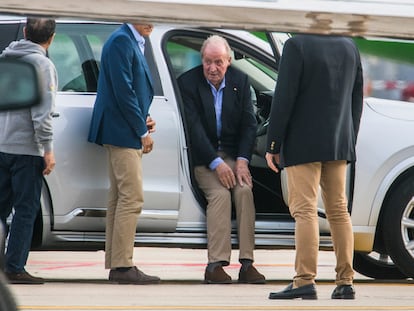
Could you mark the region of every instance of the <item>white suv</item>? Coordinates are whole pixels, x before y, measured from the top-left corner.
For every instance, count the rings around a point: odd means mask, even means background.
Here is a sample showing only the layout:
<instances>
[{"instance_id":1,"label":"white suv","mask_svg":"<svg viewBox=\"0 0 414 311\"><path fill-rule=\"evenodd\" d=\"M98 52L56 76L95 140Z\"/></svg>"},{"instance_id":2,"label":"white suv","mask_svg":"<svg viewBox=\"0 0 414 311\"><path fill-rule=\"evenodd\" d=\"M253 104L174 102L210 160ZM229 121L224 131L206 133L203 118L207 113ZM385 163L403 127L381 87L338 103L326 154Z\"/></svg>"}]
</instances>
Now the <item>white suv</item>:
<instances>
[{"instance_id":1,"label":"white suv","mask_svg":"<svg viewBox=\"0 0 414 311\"><path fill-rule=\"evenodd\" d=\"M136 238L137 245L191 248L204 248L206 244L205 201L193 180L191 154L187 142L186 121L182 113L182 103L176 81L180 74L200 63L199 51L202 41L211 34L217 33L227 38L233 50L233 65L249 75L258 123L257 143L251 164L256 208L256 247L269 249L294 248L294 222L288 212L284 172L276 174L269 170L263 157L267 119L277 78L277 70L280 52L287 35L276 32L264 39L247 32L156 25L147 43L145 53L154 78L155 94L150 113L157 123L157 130L153 136L155 142L153 152L143 158L145 205L138 222ZM109 184L105 148L87 142L90 119L94 101L102 45L118 24L92 22L58 21L55 40L49 50L49 56L57 67L59 78L59 89L54 121L55 154L57 161L55 172L45 178L42 193L42 208L36 223L33 245L34 249L103 249L105 239L105 217ZM414 193L414 107L413 103L366 98L357 148L357 163L349 166L348 183L349 207L352 217L355 235L355 269L361 273L374 278L399 278L414 277L414 205L409 203ZM0 49L4 48L11 41L21 37L25 20L5 19L0 23ZM319 211L320 219L321 249L332 249L329 230L321 202ZM237 234L234 226L233 241L237 245Z\"/></svg>"}]
</instances>

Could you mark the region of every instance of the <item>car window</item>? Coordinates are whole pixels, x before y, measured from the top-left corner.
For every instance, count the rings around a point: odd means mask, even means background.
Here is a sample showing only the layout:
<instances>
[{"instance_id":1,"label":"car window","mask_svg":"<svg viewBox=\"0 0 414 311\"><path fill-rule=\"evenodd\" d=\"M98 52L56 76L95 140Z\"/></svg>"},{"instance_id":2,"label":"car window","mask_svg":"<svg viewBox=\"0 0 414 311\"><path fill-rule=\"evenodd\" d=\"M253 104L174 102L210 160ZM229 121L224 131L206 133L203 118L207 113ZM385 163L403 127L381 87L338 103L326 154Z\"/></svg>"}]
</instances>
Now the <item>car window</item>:
<instances>
[{"instance_id":1,"label":"car window","mask_svg":"<svg viewBox=\"0 0 414 311\"><path fill-rule=\"evenodd\" d=\"M67 34L57 33L53 43L49 49L49 55L55 65L58 72L59 84L58 91L86 91L86 82L81 70L81 63L80 56L73 41Z\"/></svg>"},{"instance_id":2,"label":"car window","mask_svg":"<svg viewBox=\"0 0 414 311\"><path fill-rule=\"evenodd\" d=\"M97 82L101 53L103 45L108 37L119 25L115 24L71 23L59 23L57 26L55 39L49 49L49 56L55 65L58 73L58 91L69 92L96 92Z\"/></svg>"},{"instance_id":3,"label":"car window","mask_svg":"<svg viewBox=\"0 0 414 311\"><path fill-rule=\"evenodd\" d=\"M373 39L354 38L361 54L364 76L365 96L369 96L387 99L409 101L414 102L414 45L412 41L398 40Z\"/></svg>"},{"instance_id":4,"label":"car window","mask_svg":"<svg viewBox=\"0 0 414 311\"><path fill-rule=\"evenodd\" d=\"M7 23L1 25L0 46L0 52L4 50L10 43L11 41L18 40L23 37L22 29L20 23L13 23L7 24Z\"/></svg>"},{"instance_id":5,"label":"car window","mask_svg":"<svg viewBox=\"0 0 414 311\"><path fill-rule=\"evenodd\" d=\"M49 56L56 66L58 74L58 91L67 92L96 92L97 86L102 48L107 39L119 26L119 24L105 23L77 23L63 22L56 25L56 35L54 41L49 49ZM147 59L149 67L153 77L155 95L162 96L163 93L161 83L152 52L151 41L146 42L145 56Z\"/></svg>"},{"instance_id":6,"label":"car window","mask_svg":"<svg viewBox=\"0 0 414 311\"><path fill-rule=\"evenodd\" d=\"M188 39L181 37L172 37L167 43L167 51L172 67L175 77L179 77L183 73L201 64L201 60L199 50L202 41L200 38L199 40L188 38Z\"/></svg>"}]
</instances>

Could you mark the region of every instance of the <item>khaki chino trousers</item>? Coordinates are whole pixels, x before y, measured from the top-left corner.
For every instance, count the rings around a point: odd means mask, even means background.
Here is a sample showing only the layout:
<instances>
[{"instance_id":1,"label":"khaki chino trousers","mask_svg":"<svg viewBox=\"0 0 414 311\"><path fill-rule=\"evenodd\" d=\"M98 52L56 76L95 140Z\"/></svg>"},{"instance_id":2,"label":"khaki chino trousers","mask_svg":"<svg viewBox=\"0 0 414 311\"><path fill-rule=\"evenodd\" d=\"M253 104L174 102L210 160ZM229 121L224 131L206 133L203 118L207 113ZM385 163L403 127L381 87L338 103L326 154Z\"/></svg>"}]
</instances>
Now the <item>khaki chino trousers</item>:
<instances>
[{"instance_id":1,"label":"khaki chino trousers","mask_svg":"<svg viewBox=\"0 0 414 311\"><path fill-rule=\"evenodd\" d=\"M122 267L134 267L133 258L134 243L138 217L141 212L144 201L143 196L142 169L142 150L105 145L108 152L108 156L110 187L107 213L106 220L105 269L112 269Z\"/></svg>"},{"instance_id":2,"label":"khaki chino trousers","mask_svg":"<svg viewBox=\"0 0 414 311\"><path fill-rule=\"evenodd\" d=\"M294 287L298 287L315 282L319 247L319 230L317 208L319 185L327 217L330 227L334 250L336 258L336 285L352 285L354 273L352 265L353 259L354 242L351 219L347 209L347 202L345 186L346 182L346 161L330 161L328 162L316 162L286 167L288 182L288 200L290 212L295 221L295 237L296 249Z\"/></svg>"},{"instance_id":3,"label":"khaki chino trousers","mask_svg":"<svg viewBox=\"0 0 414 311\"><path fill-rule=\"evenodd\" d=\"M232 189L225 188L220 182L215 172L204 166L197 166L195 169L195 176L200 189L203 191L208 203L206 212L207 216L208 261L208 263L222 262L224 265L228 265L230 261L232 247L231 240L232 221L231 217L232 211L232 203L234 203L236 214L238 232L239 248L239 259L247 259L254 260L253 255L255 243L255 210L252 189L246 185L243 186L237 185ZM223 159L233 169L236 163L232 158L224 156Z\"/></svg>"}]
</instances>

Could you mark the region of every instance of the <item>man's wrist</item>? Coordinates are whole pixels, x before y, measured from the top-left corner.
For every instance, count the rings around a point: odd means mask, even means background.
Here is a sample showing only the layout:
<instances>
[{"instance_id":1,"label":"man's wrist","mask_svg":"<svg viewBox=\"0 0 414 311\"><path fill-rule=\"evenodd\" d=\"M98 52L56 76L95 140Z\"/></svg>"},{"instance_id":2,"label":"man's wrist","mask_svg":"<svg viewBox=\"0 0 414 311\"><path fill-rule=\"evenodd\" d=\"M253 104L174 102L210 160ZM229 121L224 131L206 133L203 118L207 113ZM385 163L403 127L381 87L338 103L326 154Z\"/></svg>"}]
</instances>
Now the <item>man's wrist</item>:
<instances>
[{"instance_id":1,"label":"man's wrist","mask_svg":"<svg viewBox=\"0 0 414 311\"><path fill-rule=\"evenodd\" d=\"M222 158L218 157L214 159L209 165L209 167L211 170L215 170L217 167L219 165L224 162Z\"/></svg>"},{"instance_id":2,"label":"man's wrist","mask_svg":"<svg viewBox=\"0 0 414 311\"><path fill-rule=\"evenodd\" d=\"M237 160L242 160L247 162L247 165L249 163L249 159L248 159L244 157L237 157Z\"/></svg>"}]
</instances>

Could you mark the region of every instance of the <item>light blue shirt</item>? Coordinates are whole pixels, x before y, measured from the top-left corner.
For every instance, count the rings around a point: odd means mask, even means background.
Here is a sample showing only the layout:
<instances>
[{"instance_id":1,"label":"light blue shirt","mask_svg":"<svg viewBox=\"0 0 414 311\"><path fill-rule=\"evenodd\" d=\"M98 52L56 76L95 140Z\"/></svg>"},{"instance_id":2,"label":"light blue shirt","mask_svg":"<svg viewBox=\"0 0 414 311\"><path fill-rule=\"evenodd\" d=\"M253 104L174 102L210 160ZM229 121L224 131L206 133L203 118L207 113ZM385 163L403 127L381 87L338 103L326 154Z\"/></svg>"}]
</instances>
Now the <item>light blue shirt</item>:
<instances>
[{"instance_id":1,"label":"light blue shirt","mask_svg":"<svg viewBox=\"0 0 414 311\"><path fill-rule=\"evenodd\" d=\"M221 83L218 90L216 89L214 85L210 83L211 82L207 80L208 84L210 85L211 89L214 99L214 104L216 117L217 131L217 136L220 140L221 135L222 123L221 121L222 109L223 91L226 85L225 84L225 76ZM216 169L218 165L224 162L222 158L218 157L217 157L209 164L209 168L212 170ZM238 157L238 159L243 159L247 161L249 161L248 160L242 157ZM219 145L219 149L220 151L220 147Z\"/></svg>"},{"instance_id":2,"label":"light blue shirt","mask_svg":"<svg viewBox=\"0 0 414 311\"><path fill-rule=\"evenodd\" d=\"M142 53L144 56L145 46L145 38L136 30L132 24L127 24L128 26L131 30L135 38Z\"/></svg>"},{"instance_id":3,"label":"light blue shirt","mask_svg":"<svg viewBox=\"0 0 414 311\"><path fill-rule=\"evenodd\" d=\"M214 104L216 117L217 135L217 136L220 140L222 125L221 120L222 108L223 90L225 86L225 78L224 78L221 83L218 90L215 87L211 82L207 80L208 84L210 85L211 89L214 99ZM224 161L220 157L216 157L209 165L210 170L215 170L217 166L223 162ZM219 148L220 150L220 145Z\"/></svg>"},{"instance_id":4,"label":"light blue shirt","mask_svg":"<svg viewBox=\"0 0 414 311\"><path fill-rule=\"evenodd\" d=\"M207 81L211 88L212 93L214 98L214 104L216 117L217 131L217 137L220 139L222 126L221 121L222 107L223 91L225 87L225 78L224 78L221 83L218 90L216 89L214 85L209 82L211 81Z\"/></svg>"}]
</instances>

